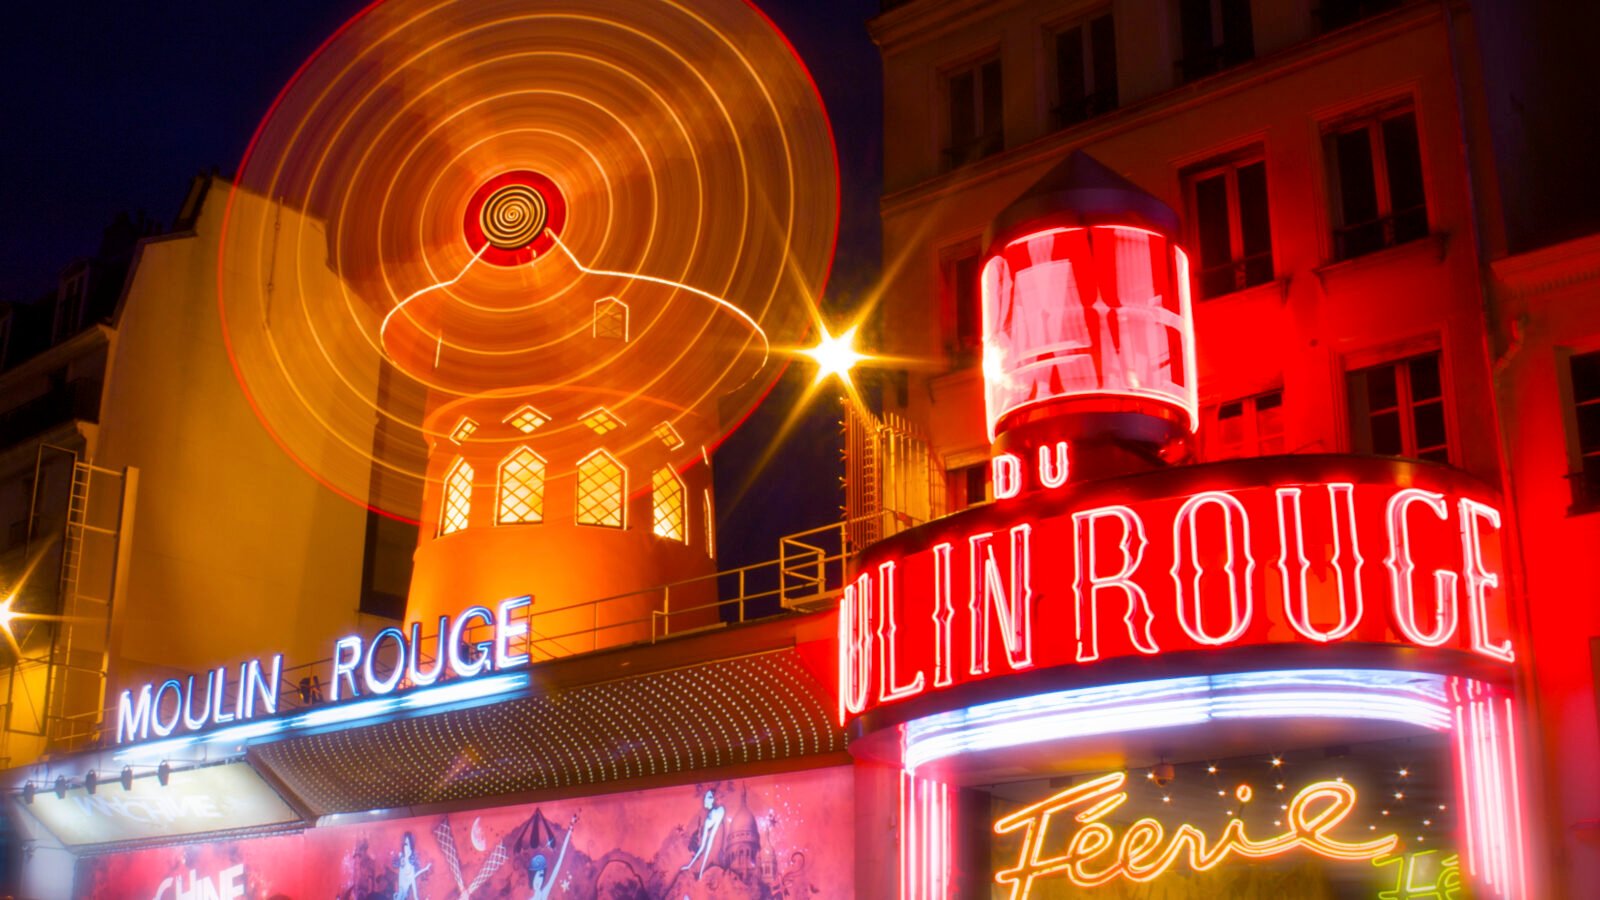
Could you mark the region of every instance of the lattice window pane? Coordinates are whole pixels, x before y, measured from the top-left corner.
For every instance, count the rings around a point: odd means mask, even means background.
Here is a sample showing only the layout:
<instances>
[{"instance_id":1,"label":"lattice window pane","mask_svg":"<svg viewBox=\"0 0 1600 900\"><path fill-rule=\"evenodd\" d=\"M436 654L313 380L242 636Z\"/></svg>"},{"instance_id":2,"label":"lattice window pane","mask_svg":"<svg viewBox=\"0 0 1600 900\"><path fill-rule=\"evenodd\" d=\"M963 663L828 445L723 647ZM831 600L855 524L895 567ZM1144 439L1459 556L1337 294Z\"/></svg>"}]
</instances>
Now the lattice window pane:
<instances>
[{"instance_id":1,"label":"lattice window pane","mask_svg":"<svg viewBox=\"0 0 1600 900\"><path fill-rule=\"evenodd\" d=\"M623 421L604 407L600 407L583 416L580 420L581 423L590 428L598 435L604 435L624 425Z\"/></svg>"},{"instance_id":2,"label":"lattice window pane","mask_svg":"<svg viewBox=\"0 0 1600 900\"><path fill-rule=\"evenodd\" d=\"M669 450L675 450L683 446L683 441L681 437L670 423L664 421L655 426L653 432Z\"/></svg>"},{"instance_id":3,"label":"lattice window pane","mask_svg":"<svg viewBox=\"0 0 1600 900\"><path fill-rule=\"evenodd\" d=\"M670 467L663 467L654 473L652 481L654 532L657 536L682 542L687 542L685 489L682 481Z\"/></svg>"},{"instance_id":4,"label":"lattice window pane","mask_svg":"<svg viewBox=\"0 0 1600 900\"><path fill-rule=\"evenodd\" d=\"M578 463L577 502L576 519L579 524L595 525L622 528L625 522L626 471L619 462L603 451L596 451Z\"/></svg>"},{"instance_id":5,"label":"lattice window pane","mask_svg":"<svg viewBox=\"0 0 1600 900\"><path fill-rule=\"evenodd\" d=\"M524 405L502 420L507 424L525 434L529 434L550 421L547 416L530 406Z\"/></svg>"},{"instance_id":6,"label":"lattice window pane","mask_svg":"<svg viewBox=\"0 0 1600 900\"><path fill-rule=\"evenodd\" d=\"M470 512L472 485L474 474L473 468L463 459L458 458L449 471L445 480L438 534L442 536L460 531L467 527Z\"/></svg>"},{"instance_id":7,"label":"lattice window pane","mask_svg":"<svg viewBox=\"0 0 1600 900\"><path fill-rule=\"evenodd\" d=\"M624 341L628 340L628 306L615 298L604 298L595 302L592 333L595 338Z\"/></svg>"},{"instance_id":8,"label":"lattice window pane","mask_svg":"<svg viewBox=\"0 0 1600 900\"><path fill-rule=\"evenodd\" d=\"M537 454L525 447L518 447L500 465L497 513L497 524L522 524L542 522L545 478L545 463Z\"/></svg>"},{"instance_id":9,"label":"lattice window pane","mask_svg":"<svg viewBox=\"0 0 1600 900\"><path fill-rule=\"evenodd\" d=\"M477 422L469 417L463 417L452 431L449 438L455 443L459 444L471 437L479 427Z\"/></svg>"}]
</instances>

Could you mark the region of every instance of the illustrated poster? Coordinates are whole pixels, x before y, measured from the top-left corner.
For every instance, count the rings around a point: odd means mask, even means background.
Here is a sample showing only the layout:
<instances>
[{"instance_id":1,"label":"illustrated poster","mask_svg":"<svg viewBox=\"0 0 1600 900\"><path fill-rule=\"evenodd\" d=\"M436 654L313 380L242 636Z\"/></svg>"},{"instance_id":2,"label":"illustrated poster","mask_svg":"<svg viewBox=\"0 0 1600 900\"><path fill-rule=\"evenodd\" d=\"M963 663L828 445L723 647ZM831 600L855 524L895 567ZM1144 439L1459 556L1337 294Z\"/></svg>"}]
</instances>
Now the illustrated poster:
<instances>
[{"instance_id":1,"label":"illustrated poster","mask_svg":"<svg viewBox=\"0 0 1600 900\"><path fill-rule=\"evenodd\" d=\"M853 897L853 818L851 770L846 767L684 785L668 788L312 829L299 834L85 857L79 864L75 897L103 900L134 897L173 900L188 896L269 900L336 897L340 900L453 900L501 898L532 900L826 900Z\"/></svg>"}]
</instances>

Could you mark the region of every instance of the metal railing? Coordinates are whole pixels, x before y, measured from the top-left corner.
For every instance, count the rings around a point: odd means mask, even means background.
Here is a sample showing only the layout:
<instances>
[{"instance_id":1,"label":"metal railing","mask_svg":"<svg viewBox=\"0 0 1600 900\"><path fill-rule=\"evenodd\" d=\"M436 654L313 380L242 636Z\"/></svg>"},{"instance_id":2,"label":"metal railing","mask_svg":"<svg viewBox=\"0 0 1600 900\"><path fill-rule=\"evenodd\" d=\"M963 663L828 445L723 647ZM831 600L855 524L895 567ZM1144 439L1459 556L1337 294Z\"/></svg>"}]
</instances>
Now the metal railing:
<instances>
[{"instance_id":1,"label":"metal railing","mask_svg":"<svg viewBox=\"0 0 1600 900\"><path fill-rule=\"evenodd\" d=\"M844 520L782 537L776 559L551 609L528 608L528 633L509 642L509 653L527 654L531 664L674 639L774 615L823 609L834 602L852 575L851 566L856 550L849 537L863 522ZM335 692L322 678L331 673L332 656L284 668L280 673L277 712L281 715L328 703ZM58 720L78 726L70 733L54 735L51 749L77 751L101 748L113 741L118 704L113 701L104 709ZM438 663L439 633L420 634L414 646L420 671L431 671ZM465 630L462 645L476 645L492 638L493 626L479 623ZM872 516L894 520L871 529L881 533L906 527L906 515L885 510ZM387 643L373 672L387 678L396 661ZM223 709L235 706L239 684L229 684L232 694L224 694ZM403 678L398 689L412 686ZM776 604L774 612L762 611Z\"/></svg>"},{"instance_id":2,"label":"metal railing","mask_svg":"<svg viewBox=\"0 0 1600 900\"><path fill-rule=\"evenodd\" d=\"M858 549L949 512L944 461L915 426L891 412L880 418L854 404L846 402L843 412L845 486L848 548Z\"/></svg>"}]
</instances>

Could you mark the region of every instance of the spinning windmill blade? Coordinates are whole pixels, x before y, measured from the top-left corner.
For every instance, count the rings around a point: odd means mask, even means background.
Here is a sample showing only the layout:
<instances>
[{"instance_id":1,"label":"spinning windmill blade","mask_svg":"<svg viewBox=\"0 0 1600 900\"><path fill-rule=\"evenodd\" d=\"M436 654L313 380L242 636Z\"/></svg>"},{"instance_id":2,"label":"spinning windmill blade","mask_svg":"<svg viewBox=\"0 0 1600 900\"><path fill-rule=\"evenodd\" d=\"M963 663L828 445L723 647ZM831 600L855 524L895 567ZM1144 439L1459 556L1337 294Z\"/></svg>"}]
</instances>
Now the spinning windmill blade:
<instances>
[{"instance_id":1,"label":"spinning windmill blade","mask_svg":"<svg viewBox=\"0 0 1600 900\"><path fill-rule=\"evenodd\" d=\"M828 120L808 73L782 36L757 9L742 0L384 0L366 9L318 50L282 93L255 134L228 200L218 264L224 330L237 375L261 421L296 461L342 495L397 517L416 520L424 487L444 479L434 449L450 447L461 409L494 401L493 424L519 403L541 412L540 453L550 461L578 457L595 439L582 417L602 403L618 420L642 424L615 453L628 467L687 466L762 396L780 368L770 349L799 343L831 263L838 216L837 170ZM600 332L601 303L621 318L615 340ZM680 438L667 450L649 430L658 421ZM525 435L488 436L486 428L475 441L504 440L503 456Z\"/></svg>"}]
</instances>

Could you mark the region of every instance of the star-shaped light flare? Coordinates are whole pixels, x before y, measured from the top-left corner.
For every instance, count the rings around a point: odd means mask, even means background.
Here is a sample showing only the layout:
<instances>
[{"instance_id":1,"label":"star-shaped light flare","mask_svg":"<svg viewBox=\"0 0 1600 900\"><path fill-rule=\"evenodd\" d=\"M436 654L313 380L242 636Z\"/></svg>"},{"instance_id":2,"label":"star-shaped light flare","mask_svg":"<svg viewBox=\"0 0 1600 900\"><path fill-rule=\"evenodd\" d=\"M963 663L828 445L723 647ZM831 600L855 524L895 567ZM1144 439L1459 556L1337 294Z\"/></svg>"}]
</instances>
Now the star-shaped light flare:
<instances>
[{"instance_id":1,"label":"star-shaped light flare","mask_svg":"<svg viewBox=\"0 0 1600 900\"><path fill-rule=\"evenodd\" d=\"M829 334L826 325L819 325L819 341L816 346L800 351L815 362L818 368L813 384L819 384L832 375L837 375L847 388L851 387L850 370L858 363L871 357L855 349L854 342L859 325L853 325L837 336Z\"/></svg>"},{"instance_id":2,"label":"star-shaped light flare","mask_svg":"<svg viewBox=\"0 0 1600 900\"><path fill-rule=\"evenodd\" d=\"M13 594L0 603L0 633L13 652L19 656L21 651L12 629L12 623L23 614L13 608L17 597Z\"/></svg>"}]
</instances>

